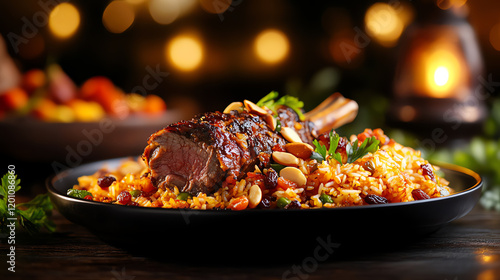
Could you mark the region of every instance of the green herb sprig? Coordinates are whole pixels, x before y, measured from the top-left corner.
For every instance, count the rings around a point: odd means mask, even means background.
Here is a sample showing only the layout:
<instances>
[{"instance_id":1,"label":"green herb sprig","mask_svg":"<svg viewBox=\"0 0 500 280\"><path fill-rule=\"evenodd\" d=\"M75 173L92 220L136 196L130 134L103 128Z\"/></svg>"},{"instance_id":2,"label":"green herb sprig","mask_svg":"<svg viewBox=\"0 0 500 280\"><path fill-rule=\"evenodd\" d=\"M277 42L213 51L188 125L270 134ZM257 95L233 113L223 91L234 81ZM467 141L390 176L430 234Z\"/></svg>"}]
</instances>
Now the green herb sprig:
<instances>
[{"instance_id":1,"label":"green herb sprig","mask_svg":"<svg viewBox=\"0 0 500 280\"><path fill-rule=\"evenodd\" d=\"M330 146L328 150L327 150L326 146L321 143L315 139L313 141L314 147L315 145L315 150L312 156L313 159L319 159L322 161L327 159L328 158L334 159L342 165L342 161L341 154L337 152L336 151L340 138L340 137L337 133L332 130L331 130L329 134Z\"/></svg>"},{"instance_id":2,"label":"green herb sprig","mask_svg":"<svg viewBox=\"0 0 500 280\"><path fill-rule=\"evenodd\" d=\"M2 177L0 187L0 232L5 233L9 232L7 226L9 221L8 218L16 218L20 226L32 234L39 232L41 228L45 228L50 232L54 232L56 228L54 222L50 218L53 209L53 205L48 196L48 194L42 194L37 196L29 202L17 204L13 207L10 205L8 200L9 196L9 185L14 185L14 191L16 192L21 189L20 183L20 179L17 179L17 175L13 175L8 173ZM14 184L10 184L13 180Z\"/></svg>"},{"instance_id":3,"label":"green herb sprig","mask_svg":"<svg viewBox=\"0 0 500 280\"><path fill-rule=\"evenodd\" d=\"M86 199L84 198L89 195L89 196L93 197L93 195L89 192L85 190L72 189L68 189L67 194L69 196L82 199Z\"/></svg>"},{"instance_id":4,"label":"green herb sprig","mask_svg":"<svg viewBox=\"0 0 500 280\"><path fill-rule=\"evenodd\" d=\"M311 157L313 159L324 161L328 158L333 159L340 163L342 166L342 157L340 153L336 151L338 144L340 140L340 136L332 130L329 134L330 146L327 151L327 147L315 139L313 142L315 149ZM348 143L346 146L347 159L347 163L351 163L371 152L372 153L378 150L380 143L381 142L375 138L377 137L371 137L364 140L360 146L358 140L353 143Z\"/></svg>"},{"instance_id":5,"label":"green herb sprig","mask_svg":"<svg viewBox=\"0 0 500 280\"><path fill-rule=\"evenodd\" d=\"M377 151L379 147L380 143L380 141L376 139L377 138L373 136L369 138L367 138L363 141L361 145L358 146L358 140L354 140L356 141L351 145L349 142L346 146L346 150L348 157L347 161L348 163L352 163L356 161L358 159L369 153L373 153Z\"/></svg>"},{"instance_id":6,"label":"green herb sprig","mask_svg":"<svg viewBox=\"0 0 500 280\"><path fill-rule=\"evenodd\" d=\"M304 103L297 98L292 96L286 95L276 100L279 95L278 91L271 91L271 92L258 101L256 105L261 107L265 106L272 110L275 114L277 109L280 105L284 105L294 110L298 114L300 121L304 121L305 118L302 112L302 108L304 107Z\"/></svg>"}]
</instances>

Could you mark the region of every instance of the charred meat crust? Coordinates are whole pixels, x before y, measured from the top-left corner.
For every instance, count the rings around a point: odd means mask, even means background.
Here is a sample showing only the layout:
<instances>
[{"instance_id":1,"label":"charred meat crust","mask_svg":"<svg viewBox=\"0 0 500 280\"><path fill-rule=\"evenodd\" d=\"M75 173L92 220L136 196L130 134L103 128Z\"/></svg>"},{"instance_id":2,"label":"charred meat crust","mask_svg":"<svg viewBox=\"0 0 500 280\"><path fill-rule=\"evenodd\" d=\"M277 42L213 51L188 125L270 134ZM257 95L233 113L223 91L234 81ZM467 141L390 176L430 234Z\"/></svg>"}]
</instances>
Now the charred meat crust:
<instances>
[{"instance_id":1,"label":"charred meat crust","mask_svg":"<svg viewBox=\"0 0 500 280\"><path fill-rule=\"evenodd\" d=\"M200 192L211 193L217 190L227 176L242 177L247 171L253 171L255 165L260 163L259 159L263 159L262 153L271 154L273 150L284 150L285 141L279 133L270 130L263 118L244 111L242 112L232 111L229 115L218 112L204 114L196 117L189 121L183 121L169 126L151 135L143 156L149 168L149 175L155 187L165 187L172 188L176 185L181 192L188 192L194 194ZM286 107L282 107L277 111L283 126L294 127L299 118L294 111ZM312 142L311 131L312 127L308 122L299 124L300 129L296 129L304 142ZM262 164L267 165L268 161Z\"/></svg>"}]
</instances>

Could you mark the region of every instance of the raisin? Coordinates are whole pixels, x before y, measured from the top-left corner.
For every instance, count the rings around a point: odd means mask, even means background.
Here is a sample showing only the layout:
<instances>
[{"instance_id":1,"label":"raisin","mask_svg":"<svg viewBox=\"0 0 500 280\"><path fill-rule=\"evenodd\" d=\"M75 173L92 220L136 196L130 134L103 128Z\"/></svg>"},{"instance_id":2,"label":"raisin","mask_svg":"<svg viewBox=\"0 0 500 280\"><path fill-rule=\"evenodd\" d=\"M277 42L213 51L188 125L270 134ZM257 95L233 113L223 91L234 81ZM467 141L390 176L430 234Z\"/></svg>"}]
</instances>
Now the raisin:
<instances>
[{"instance_id":1,"label":"raisin","mask_svg":"<svg viewBox=\"0 0 500 280\"><path fill-rule=\"evenodd\" d=\"M365 197L364 200L367 204L387 204L388 202L388 200L384 197L383 197L376 195L370 194Z\"/></svg>"},{"instance_id":2,"label":"raisin","mask_svg":"<svg viewBox=\"0 0 500 280\"><path fill-rule=\"evenodd\" d=\"M301 208L301 204L300 202L296 200L292 200L289 204L284 207L284 209L299 209Z\"/></svg>"},{"instance_id":3,"label":"raisin","mask_svg":"<svg viewBox=\"0 0 500 280\"><path fill-rule=\"evenodd\" d=\"M425 177L427 175L432 181L436 182L436 179L433 170L432 166L429 164L424 164L420 166L422 169L422 173Z\"/></svg>"},{"instance_id":4,"label":"raisin","mask_svg":"<svg viewBox=\"0 0 500 280\"><path fill-rule=\"evenodd\" d=\"M264 183L266 188L268 189L272 189L277 187L278 181L278 174L274 169L270 168L269 168L265 177L264 178Z\"/></svg>"},{"instance_id":5,"label":"raisin","mask_svg":"<svg viewBox=\"0 0 500 280\"><path fill-rule=\"evenodd\" d=\"M122 191L117 197L118 202L121 204L126 205L131 201L132 195L127 191Z\"/></svg>"},{"instance_id":6,"label":"raisin","mask_svg":"<svg viewBox=\"0 0 500 280\"><path fill-rule=\"evenodd\" d=\"M338 143L336 150L336 152L343 153L347 152L346 151L346 147L349 141L344 137L340 137Z\"/></svg>"},{"instance_id":7,"label":"raisin","mask_svg":"<svg viewBox=\"0 0 500 280\"><path fill-rule=\"evenodd\" d=\"M326 132L318 136L317 140L323 145L328 148L330 145L330 141L329 132Z\"/></svg>"},{"instance_id":8,"label":"raisin","mask_svg":"<svg viewBox=\"0 0 500 280\"><path fill-rule=\"evenodd\" d=\"M374 163L370 160L368 161L363 164L363 168L367 171L368 171L373 175L374 171L375 173L375 168Z\"/></svg>"},{"instance_id":9,"label":"raisin","mask_svg":"<svg viewBox=\"0 0 500 280\"><path fill-rule=\"evenodd\" d=\"M317 141L318 139L319 143L323 145L329 150L330 144L330 132L326 132L318 136ZM341 153L345 153L347 144L349 143L349 140L345 137L340 137L335 152Z\"/></svg>"},{"instance_id":10,"label":"raisin","mask_svg":"<svg viewBox=\"0 0 500 280\"><path fill-rule=\"evenodd\" d=\"M110 176L106 176L99 178L97 181L98 186L104 189L105 188L107 188L112 185L112 183L116 181L116 178Z\"/></svg>"},{"instance_id":11,"label":"raisin","mask_svg":"<svg viewBox=\"0 0 500 280\"><path fill-rule=\"evenodd\" d=\"M412 195L415 201L416 200L422 200L431 198L422 190L420 189L415 189L412 191Z\"/></svg>"},{"instance_id":12,"label":"raisin","mask_svg":"<svg viewBox=\"0 0 500 280\"><path fill-rule=\"evenodd\" d=\"M262 197L261 201L258 205L259 208L270 208L272 199L271 198L270 196L265 196L263 197Z\"/></svg>"}]
</instances>

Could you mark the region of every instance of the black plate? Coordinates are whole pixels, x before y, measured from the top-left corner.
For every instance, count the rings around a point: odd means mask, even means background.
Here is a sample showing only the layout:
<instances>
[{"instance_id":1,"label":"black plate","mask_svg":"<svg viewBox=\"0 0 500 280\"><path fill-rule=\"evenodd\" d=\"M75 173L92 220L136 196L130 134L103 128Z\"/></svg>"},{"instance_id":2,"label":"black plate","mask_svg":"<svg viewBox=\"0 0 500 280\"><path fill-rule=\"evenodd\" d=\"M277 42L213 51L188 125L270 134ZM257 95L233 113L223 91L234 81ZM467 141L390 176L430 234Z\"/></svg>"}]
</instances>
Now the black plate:
<instances>
[{"instance_id":1,"label":"black plate","mask_svg":"<svg viewBox=\"0 0 500 280\"><path fill-rule=\"evenodd\" d=\"M116 167L124 159L115 159L87 164L63 172L47 180L47 186L51 199L59 211L72 222L82 225L104 240L112 244L148 253L148 248L187 249L202 248L206 245L219 252L226 252L224 248L230 244L239 244L247 248L265 248L270 249L279 246L297 251L297 244L323 244L328 241L343 242L361 242L368 239L382 242L389 239L407 241L415 236L421 236L435 231L450 222L467 214L477 202L481 193L482 181L479 175L469 169L441 163L441 169L450 182L450 186L458 192L450 196L410 202L327 209L290 210L276 209L267 210L259 209L240 211L146 208L142 207L116 205L76 199L65 195L67 190L76 184L79 176L92 174L105 165L111 168ZM163 249L155 249L156 253ZM324 242L319 241L320 237Z\"/></svg>"}]
</instances>

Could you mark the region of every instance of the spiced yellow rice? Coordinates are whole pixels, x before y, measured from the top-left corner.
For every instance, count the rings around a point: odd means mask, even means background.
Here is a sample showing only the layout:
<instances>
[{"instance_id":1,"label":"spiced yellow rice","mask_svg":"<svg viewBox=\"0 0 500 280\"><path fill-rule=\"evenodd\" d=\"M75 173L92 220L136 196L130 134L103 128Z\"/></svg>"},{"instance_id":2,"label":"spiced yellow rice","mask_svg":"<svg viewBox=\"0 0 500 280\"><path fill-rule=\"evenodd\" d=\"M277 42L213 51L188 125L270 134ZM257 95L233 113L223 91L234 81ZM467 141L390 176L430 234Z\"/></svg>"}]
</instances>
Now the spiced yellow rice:
<instances>
[{"instance_id":1,"label":"spiced yellow rice","mask_svg":"<svg viewBox=\"0 0 500 280\"><path fill-rule=\"evenodd\" d=\"M74 189L88 192L83 198L100 202L145 207L171 208L214 209L227 209L236 210L270 208L303 209L328 207L328 208L374 204L403 202L447 196L452 193L449 182L440 176L439 167L433 165L423 158L420 151L399 144L385 136L380 129L373 130L367 129L362 134L350 136L349 144L359 145L356 139L362 140L372 136L380 141L379 147L376 151L370 152L350 163L346 159L344 154L340 161L328 156L323 159L313 158L299 158L292 171L300 170L299 178L303 175L304 183L298 183L285 172L274 165L261 169L256 166L254 172L248 172L239 180L229 175L213 193L199 193L195 195L180 192L177 187L154 187L147 175L148 169L142 158L124 160L117 169L103 168L92 175L79 177Z\"/></svg>"}]
</instances>

